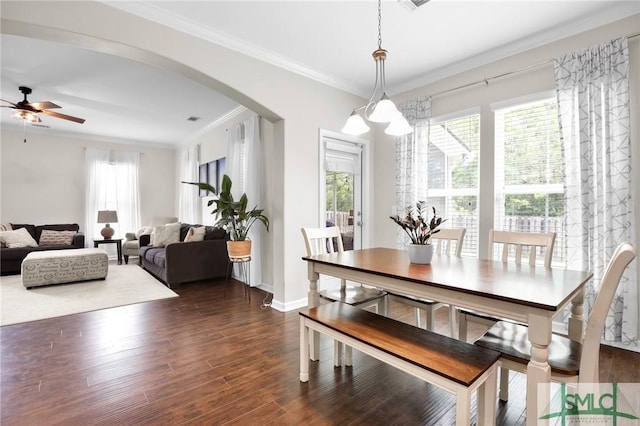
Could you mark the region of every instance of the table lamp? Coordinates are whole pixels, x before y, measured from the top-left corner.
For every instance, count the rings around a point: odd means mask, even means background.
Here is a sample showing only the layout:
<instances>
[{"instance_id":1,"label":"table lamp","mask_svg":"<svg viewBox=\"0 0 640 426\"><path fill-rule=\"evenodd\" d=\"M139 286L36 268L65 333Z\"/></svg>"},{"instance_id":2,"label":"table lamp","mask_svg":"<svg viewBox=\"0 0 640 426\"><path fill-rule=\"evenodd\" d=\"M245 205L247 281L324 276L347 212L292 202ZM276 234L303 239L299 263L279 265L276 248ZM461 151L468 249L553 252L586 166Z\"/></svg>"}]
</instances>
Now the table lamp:
<instances>
[{"instance_id":1,"label":"table lamp","mask_svg":"<svg viewBox=\"0 0 640 426\"><path fill-rule=\"evenodd\" d=\"M98 211L98 215L97 222L106 224L104 228L101 231L101 235L106 239L111 239L114 234L114 229L110 227L110 223L118 223L117 213L116 211L104 210L102 211Z\"/></svg>"}]
</instances>

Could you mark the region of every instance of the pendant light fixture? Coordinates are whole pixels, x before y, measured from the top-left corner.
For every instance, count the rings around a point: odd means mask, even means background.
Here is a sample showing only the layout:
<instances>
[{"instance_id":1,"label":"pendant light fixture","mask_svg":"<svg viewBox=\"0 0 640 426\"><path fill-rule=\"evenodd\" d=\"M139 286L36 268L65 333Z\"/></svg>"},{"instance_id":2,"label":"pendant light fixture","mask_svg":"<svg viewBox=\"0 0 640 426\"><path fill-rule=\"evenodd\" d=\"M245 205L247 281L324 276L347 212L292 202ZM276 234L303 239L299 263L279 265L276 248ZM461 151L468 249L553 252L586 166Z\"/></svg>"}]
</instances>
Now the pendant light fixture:
<instances>
[{"instance_id":1,"label":"pendant light fixture","mask_svg":"<svg viewBox=\"0 0 640 426\"><path fill-rule=\"evenodd\" d=\"M372 53L376 66L376 78L373 92L367 104L354 110L342 129L342 133L353 135L361 135L371 130L363 118L358 111L362 110L365 117L370 122L389 123L384 133L398 136L411 133L413 129L385 92L385 62L388 51L382 48L381 27L381 0L378 0L378 48Z\"/></svg>"}]
</instances>

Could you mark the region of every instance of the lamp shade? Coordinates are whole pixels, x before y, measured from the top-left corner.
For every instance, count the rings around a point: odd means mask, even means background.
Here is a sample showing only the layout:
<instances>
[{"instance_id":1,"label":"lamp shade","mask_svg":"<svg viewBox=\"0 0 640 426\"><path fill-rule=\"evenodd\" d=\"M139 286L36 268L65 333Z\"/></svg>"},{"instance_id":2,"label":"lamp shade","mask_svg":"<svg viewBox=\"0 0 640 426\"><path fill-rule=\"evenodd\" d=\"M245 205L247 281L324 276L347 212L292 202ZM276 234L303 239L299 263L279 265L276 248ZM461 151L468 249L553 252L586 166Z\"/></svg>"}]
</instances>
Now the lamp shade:
<instances>
[{"instance_id":1,"label":"lamp shade","mask_svg":"<svg viewBox=\"0 0 640 426\"><path fill-rule=\"evenodd\" d=\"M402 117L402 115L395 105L388 97L384 92L381 98L377 103L373 111L369 117L369 120L375 122L388 122L392 121L397 118Z\"/></svg>"},{"instance_id":2,"label":"lamp shade","mask_svg":"<svg viewBox=\"0 0 640 426\"><path fill-rule=\"evenodd\" d=\"M400 136L411 133L413 129L405 118L401 116L401 117L391 121L387 128L385 129L385 133L391 135L396 136Z\"/></svg>"},{"instance_id":3,"label":"lamp shade","mask_svg":"<svg viewBox=\"0 0 640 426\"><path fill-rule=\"evenodd\" d=\"M362 117L354 110L351 115L347 120L344 126L341 130L343 133L351 135L360 135L365 133L370 130L369 126L365 123Z\"/></svg>"},{"instance_id":4,"label":"lamp shade","mask_svg":"<svg viewBox=\"0 0 640 426\"><path fill-rule=\"evenodd\" d=\"M117 212L115 211L108 210L104 210L102 211L98 211L98 214L97 223L117 223L118 221Z\"/></svg>"}]
</instances>

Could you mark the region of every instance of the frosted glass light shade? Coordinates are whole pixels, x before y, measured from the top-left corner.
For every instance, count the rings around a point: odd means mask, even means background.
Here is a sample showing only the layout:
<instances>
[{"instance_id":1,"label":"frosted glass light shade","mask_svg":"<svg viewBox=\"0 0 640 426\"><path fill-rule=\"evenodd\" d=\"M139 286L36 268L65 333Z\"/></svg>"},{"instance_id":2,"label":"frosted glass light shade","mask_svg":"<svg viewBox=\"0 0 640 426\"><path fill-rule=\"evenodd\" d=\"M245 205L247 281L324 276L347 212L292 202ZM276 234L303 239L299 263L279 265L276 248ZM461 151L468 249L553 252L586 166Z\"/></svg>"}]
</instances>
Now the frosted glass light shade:
<instances>
[{"instance_id":1,"label":"frosted glass light shade","mask_svg":"<svg viewBox=\"0 0 640 426\"><path fill-rule=\"evenodd\" d=\"M381 98L377 103L375 107L368 119L373 122L389 122L399 117L402 117L402 115L395 105L388 97L384 92Z\"/></svg>"},{"instance_id":2,"label":"frosted glass light shade","mask_svg":"<svg viewBox=\"0 0 640 426\"><path fill-rule=\"evenodd\" d=\"M347 120L343 128L341 129L342 133L353 135L360 135L365 133L370 130L369 126L365 123L362 117L354 110L350 116Z\"/></svg>"},{"instance_id":3,"label":"frosted glass light shade","mask_svg":"<svg viewBox=\"0 0 640 426\"><path fill-rule=\"evenodd\" d=\"M393 120L385 130L385 133L389 135L398 136L404 135L413 132L413 129L405 118L401 116L400 118Z\"/></svg>"}]
</instances>

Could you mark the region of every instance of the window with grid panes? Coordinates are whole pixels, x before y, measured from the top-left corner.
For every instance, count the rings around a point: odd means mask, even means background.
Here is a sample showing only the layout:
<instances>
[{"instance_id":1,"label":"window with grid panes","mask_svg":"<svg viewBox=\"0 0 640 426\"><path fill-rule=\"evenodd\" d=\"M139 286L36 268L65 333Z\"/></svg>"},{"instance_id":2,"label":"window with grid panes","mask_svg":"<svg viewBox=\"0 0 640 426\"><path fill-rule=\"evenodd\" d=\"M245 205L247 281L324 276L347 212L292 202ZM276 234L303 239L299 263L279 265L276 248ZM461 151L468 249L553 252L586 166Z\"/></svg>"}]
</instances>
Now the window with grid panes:
<instances>
[{"instance_id":1,"label":"window with grid panes","mask_svg":"<svg viewBox=\"0 0 640 426\"><path fill-rule=\"evenodd\" d=\"M447 219L444 227L466 229L462 252L462 256L478 256L478 154L480 130L480 114L472 114L459 117L440 120L436 118L431 121L430 126L428 164L428 188L427 201L429 208L435 207L439 216Z\"/></svg>"},{"instance_id":2,"label":"window with grid panes","mask_svg":"<svg viewBox=\"0 0 640 426\"><path fill-rule=\"evenodd\" d=\"M563 266L565 261L565 247L563 235L564 203L561 146L556 99L552 96L539 100L513 105L495 110L495 221L494 226L496 230L527 232L557 232L553 259L553 265ZM544 259L544 253L537 257L541 263Z\"/></svg>"}]
</instances>

